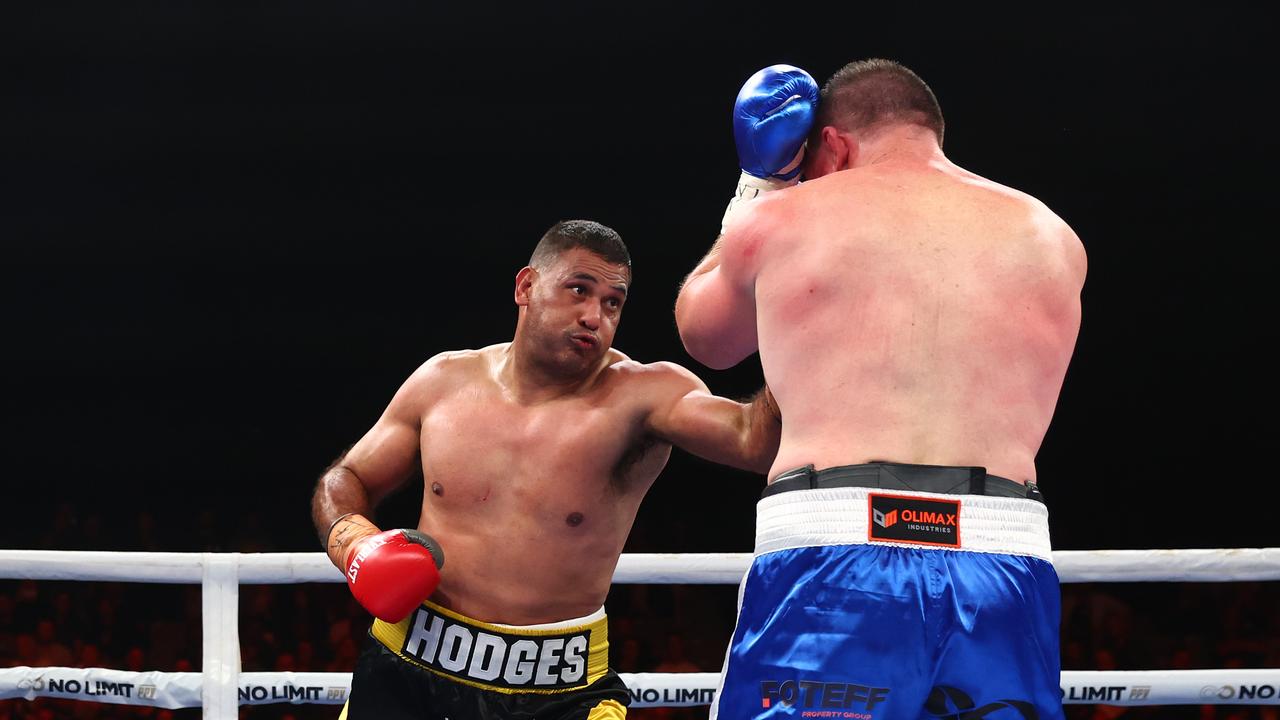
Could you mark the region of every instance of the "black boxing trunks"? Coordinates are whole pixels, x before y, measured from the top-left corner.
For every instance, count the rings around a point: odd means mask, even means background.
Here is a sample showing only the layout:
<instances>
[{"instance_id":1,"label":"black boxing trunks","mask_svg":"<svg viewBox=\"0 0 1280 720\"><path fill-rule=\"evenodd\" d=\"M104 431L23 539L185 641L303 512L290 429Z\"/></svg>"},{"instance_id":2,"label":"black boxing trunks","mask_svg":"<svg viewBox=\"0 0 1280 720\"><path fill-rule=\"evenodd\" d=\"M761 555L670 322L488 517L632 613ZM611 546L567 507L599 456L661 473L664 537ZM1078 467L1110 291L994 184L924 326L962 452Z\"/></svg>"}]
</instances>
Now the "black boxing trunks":
<instances>
[{"instance_id":1,"label":"black boxing trunks","mask_svg":"<svg viewBox=\"0 0 1280 720\"><path fill-rule=\"evenodd\" d=\"M631 694L616 673L608 668L607 620L603 608L589 616L557 623L517 626L479 622L427 602L396 624L375 620L370 632L371 640L356 663L349 700L339 720L622 720Z\"/></svg>"}]
</instances>

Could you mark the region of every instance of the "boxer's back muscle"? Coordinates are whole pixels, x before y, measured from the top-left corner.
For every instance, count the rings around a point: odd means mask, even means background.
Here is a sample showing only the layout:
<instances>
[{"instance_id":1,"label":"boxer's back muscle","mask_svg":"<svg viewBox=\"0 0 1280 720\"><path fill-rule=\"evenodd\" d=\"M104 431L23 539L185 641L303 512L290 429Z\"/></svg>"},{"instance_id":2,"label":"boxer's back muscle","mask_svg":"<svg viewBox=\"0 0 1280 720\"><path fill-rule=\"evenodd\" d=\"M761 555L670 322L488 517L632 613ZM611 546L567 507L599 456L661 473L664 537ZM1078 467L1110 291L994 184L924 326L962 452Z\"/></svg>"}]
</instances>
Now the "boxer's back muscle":
<instances>
[{"instance_id":1,"label":"boxer's back muscle","mask_svg":"<svg viewBox=\"0 0 1280 720\"><path fill-rule=\"evenodd\" d=\"M992 473L1022 480L1035 478L1034 458L1051 417L1079 327L1079 294L1084 272L1084 254L1071 229L1038 201L941 162L912 168L874 166L836 173L795 188L782 206L788 216L766 245L755 287L761 360L784 417L782 446L773 473L810 462L820 467L877 460L917 463L985 465Z\"/></svg>"}]
</instances>

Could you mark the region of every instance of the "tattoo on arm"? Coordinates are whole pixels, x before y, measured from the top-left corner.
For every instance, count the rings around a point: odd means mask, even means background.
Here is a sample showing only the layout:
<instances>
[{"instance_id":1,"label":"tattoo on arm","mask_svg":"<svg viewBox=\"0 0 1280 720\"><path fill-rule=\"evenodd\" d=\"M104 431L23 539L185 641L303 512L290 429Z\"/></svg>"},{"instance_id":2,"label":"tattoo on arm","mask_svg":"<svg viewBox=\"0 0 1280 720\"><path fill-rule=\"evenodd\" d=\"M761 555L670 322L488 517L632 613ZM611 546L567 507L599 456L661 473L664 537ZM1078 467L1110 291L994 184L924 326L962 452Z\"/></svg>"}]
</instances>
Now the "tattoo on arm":
<instances>
[{"instance_id":1,"label":"tattoo on arm","mask_svg":"<svg viewBox=\"0 0 1280 720\"><path fill-rule=\"evenodd\" d=\"M377 528L367 519L356 513L348 513L337 518L331 526L330 535L327 539L326 552L332 557L336 556L339 560L345 561L347 548L357 540L377 532Z\"/></svg>"},{"instance_id":2,"label":"tattoo on arm","mask_svg":"<svg viewBox=\"0 0 1280 720\"><path fill-rule=\"evenodd\" d=\"M328 529L322 539L322 543L330 546L328 547L334 547L328 543L333 534L334 527L343 520L357 513L353 512L349 512L341 515L334 520L328 527Z\"/></svg>"}]
</instances>

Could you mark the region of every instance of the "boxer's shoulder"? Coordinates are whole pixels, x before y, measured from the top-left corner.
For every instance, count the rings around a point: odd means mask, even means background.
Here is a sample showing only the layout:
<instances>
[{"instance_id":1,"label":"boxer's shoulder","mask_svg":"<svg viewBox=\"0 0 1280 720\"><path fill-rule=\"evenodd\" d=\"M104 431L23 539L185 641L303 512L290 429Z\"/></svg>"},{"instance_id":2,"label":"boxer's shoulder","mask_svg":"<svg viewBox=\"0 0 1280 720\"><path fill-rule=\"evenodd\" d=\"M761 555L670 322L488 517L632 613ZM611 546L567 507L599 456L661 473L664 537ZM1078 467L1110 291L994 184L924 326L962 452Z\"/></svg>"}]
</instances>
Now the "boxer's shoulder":
<instances>
[{"instance_id":1,"label":"boxer's shoulder","mask_svg":"<svg viewBox=\"0 0 1280 720\"><path fill-rule=\"evenodd\" d=\"M673 394L683 395L696 390L705 390L706 386L693 372L674 362L664 361L641 363L628 358L612 365L609 369L617 386L623 388L629 396L652 401Z\"/></svg>"},{"instance_id":2,"label":"boxer's shoulder","mask_svg":"<svg viewBox=\"0 0 1280 720\"><path fill-rule=\"evenodd\" d=\"M793 239L804 234L819 204L819 198L827 195L826 191L816 192L806 187L808 182L800 185L764 194L737 210L719 240L723 271L745 280L753 277L763 255L786 245Z\"/></svg>"},{"instance_id":3,"label":"boxer's shoulder","mask_svg":"<svg viewBox=\"0 0 1280 720\"><path fill-rule=\"evenodd\" d=\"M475 374L483 374L492 363L502 346L495 345L479 349L454 350L441 352L428 359L415 371L414 376L429 381L435 381Z\"/></svg>"},{"instance_id":4,"label":"boxer's shoulder","mask_svg":"<svg viewBox=\"0 0 1280 720\"><path fill-rule=\"evenodd\" d=\"M494 355L503 346L492 346L475 350L455 350L438 353L421 364L405 382L401 391L423 401L440 398L453 390L479 382L485 382L490 378Z\"/></svg>"},{"instance_id":5,"label":"boxer's shoulder","mask_svg":"<svg viewBox=\"0 0 1280 720\"><path fill-rule=\"evenodd\" d=\"M788 221L794 219L811 200L812 192L804 188L808 183L761 194L737 210L725 228L726 235L751 236L755 232L769 232L786 225Z\"/></svg>"},{"instance_id":6,"label":"boxer's shoulder","mask_svg":"<svg viewBox=\"0 0 1280 720\"><path fill-rule=\"evenodd\" d=\"M1038 282L1049 280L1067 289L1078 291L1086 270L1086 262L1083 245L1071 227L1043 201L1027 193L980 177L977 184L985 191L985 202L975 205L987 225L997 225L1000 232L986 233L988 241L1000 240L1002 255L1024 269L1019 273L1026 279ZM1009 238L1018 242L1008 242Z\"/></svg>"}]
</instances>

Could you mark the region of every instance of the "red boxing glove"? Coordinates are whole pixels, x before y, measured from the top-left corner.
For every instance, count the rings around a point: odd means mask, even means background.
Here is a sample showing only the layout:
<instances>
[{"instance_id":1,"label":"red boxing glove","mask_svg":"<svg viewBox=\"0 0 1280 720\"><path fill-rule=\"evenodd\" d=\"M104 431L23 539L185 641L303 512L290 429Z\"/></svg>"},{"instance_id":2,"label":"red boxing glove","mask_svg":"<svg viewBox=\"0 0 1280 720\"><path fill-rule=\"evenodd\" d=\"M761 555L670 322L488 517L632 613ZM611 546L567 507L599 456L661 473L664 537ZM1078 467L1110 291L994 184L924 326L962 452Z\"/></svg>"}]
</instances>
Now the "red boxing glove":
<instances>
[{"instance_id":1,"label":"red boxing glove","mask_svg":"<svg viewBox=\"0 0 1280 720\"><path fill-rule=\"evenodd\" d=\"M373 615L384 621L394 623L403 619L432 594L439 582L439 569L443 564L443 551L432 537L413 529L397 529L382 532L362 540L357 544L349 558L346 569L347 582L353 595L361 605Z\"/></svg>"}]
</instances>

